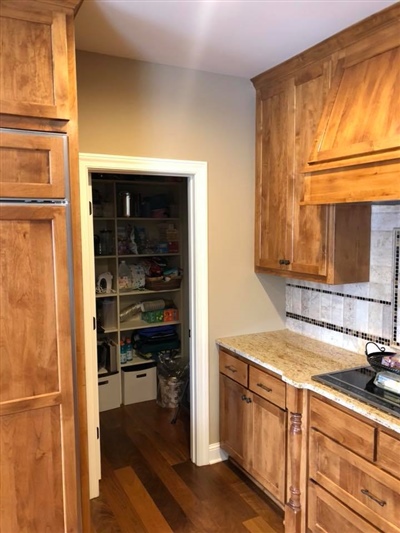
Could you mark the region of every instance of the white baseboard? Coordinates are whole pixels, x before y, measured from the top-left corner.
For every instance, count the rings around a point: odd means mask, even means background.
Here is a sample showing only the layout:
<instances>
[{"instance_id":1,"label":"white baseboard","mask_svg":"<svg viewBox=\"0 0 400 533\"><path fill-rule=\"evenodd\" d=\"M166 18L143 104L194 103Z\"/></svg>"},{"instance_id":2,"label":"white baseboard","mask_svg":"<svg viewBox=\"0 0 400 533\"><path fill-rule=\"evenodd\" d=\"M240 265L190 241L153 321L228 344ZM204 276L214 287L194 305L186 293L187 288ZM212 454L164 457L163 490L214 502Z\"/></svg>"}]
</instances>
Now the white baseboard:
<instances>
[{"instance_id":1,"label":"white baseboard","mask_svg":"<svg viewBox=\"0 0 400 533\"><path fill-rule=\"evenodd\" d=\"M214 443L209 445L209 464L214 464L228 459L228 455L220 448L220 443L218 442L219 443Z\"/></svg>"}]
</instances>

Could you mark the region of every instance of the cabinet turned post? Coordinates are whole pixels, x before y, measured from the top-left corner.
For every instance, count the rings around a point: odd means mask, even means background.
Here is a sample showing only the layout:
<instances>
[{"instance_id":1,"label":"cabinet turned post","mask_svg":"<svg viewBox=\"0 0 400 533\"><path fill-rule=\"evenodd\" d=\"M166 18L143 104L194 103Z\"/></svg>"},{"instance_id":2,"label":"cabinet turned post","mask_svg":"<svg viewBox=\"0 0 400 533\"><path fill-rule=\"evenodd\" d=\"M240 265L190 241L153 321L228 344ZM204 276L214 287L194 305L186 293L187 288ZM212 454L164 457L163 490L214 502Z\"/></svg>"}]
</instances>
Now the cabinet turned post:
<instances>
[{"instance_id":1,"label":"cabinet turned post","mask_svg":"<svg viewBox=\"0 0 400 533\"><path fill-rule=\"evenodd\" d=\"M285 522L285 533L296 533L300 531L301 521L300 522L302 508L301 503L300 476L301 460L302 438L302 414L290 412L289 444L291 451L290 458L291 476L289 482L289 498L286 505Z\"/></svg>"}]
</instances>

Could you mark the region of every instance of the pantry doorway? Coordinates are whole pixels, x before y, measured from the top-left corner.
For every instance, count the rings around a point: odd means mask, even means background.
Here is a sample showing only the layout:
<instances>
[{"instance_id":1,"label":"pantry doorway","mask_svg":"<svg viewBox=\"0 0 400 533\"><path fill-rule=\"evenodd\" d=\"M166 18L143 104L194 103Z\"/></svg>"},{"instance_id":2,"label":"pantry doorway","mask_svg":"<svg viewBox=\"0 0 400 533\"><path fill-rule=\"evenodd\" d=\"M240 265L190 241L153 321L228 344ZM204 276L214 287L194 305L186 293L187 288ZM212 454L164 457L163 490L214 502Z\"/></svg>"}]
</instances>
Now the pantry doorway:
<instances>
[{"instance_id":1,"label":"pantry doorway","mask_svg":"<svg viewBox=\"0 0 400 533\"><path fill-rule=\"evenodd\" d=\"M188 228L189 327L190 381L190 454L192 462L199 466L210 464L209 427L209 366L208 353L209 349L208 328L208 245L207 202L207 162L132 157L101 154L81 153L79 157L83 277L84 294L86 387L87 395L87 415L90 499L99 496L99 481L101 477L99 427L99 410L96 332L93 328L93 317L97 316L93 295L95 291L95 281L93 273L93 229L92 212L89 203L91 197L90 178L92 173L139 174L143 175L180 176L187 180Z\"/></svg>"}]
</instances>

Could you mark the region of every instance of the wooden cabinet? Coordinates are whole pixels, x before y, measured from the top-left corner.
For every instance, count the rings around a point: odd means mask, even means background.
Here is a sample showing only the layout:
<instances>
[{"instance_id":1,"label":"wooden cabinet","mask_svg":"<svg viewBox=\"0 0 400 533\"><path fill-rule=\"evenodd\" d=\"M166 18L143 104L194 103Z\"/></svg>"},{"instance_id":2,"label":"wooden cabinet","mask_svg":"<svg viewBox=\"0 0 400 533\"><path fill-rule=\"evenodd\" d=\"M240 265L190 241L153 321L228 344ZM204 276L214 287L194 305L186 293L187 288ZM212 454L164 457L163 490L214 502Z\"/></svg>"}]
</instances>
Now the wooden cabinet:
<instances>
[{"instance_id":1,"label":"wooden cabinet","mask_svg":"<svg viewBox=\"0 0 400 533\"><path fill-rule=\"evenodd\" d=\"M333 283L329 269L341 270L347 262L353 260L348 248L343 251L335 248L348 229L343 231L342 216L349 224L346 228L363 227L368 216L368 211L341 211L331 205L364 202L400 200L400 184L398 178L400 163L400 94L398 90L400 71L400 7L398 3L350 27L277 66L253 78L253 83L257 91L256 238L255 266L257 270L288 276ZM343 280L335 283L365 281L365 270L357 281L357 273L353 272L340 276ZM364 249L368 242L351 229L351 236L356 248ZM308 210L304 206L325 205L328 209Z\"/></svg>"},{"instance_id":2,"label":"wooden cabinet","mask_svg":"<svg viewBox=\"0 0 400 533\"><path fill-rule=\"evenodd\" d=\"M396 200L400 199L400 184L398 178L400 163L400 94L398 88L400 73L400 22L394 18L380 30L342 51L335 73L332 84L319 124L312 150L305 169L307 174L304 199L306 203L319 203Z\"/></svg>"},{"instance_id":3,"label":"wooden cabinet","mask_svg":"<svg viewBox=\"0 0 400 533\"><path fill-rule=\"evenodd\" d=\"M365 521L365 531L384 531L388 533L398 533L400 529L400 517L398 511L400 504L400 474L397 468L393 468L393 455L386 456L386 451L398 448L400 439L386 430L350 413L346 410L312 396L310 406L309 474L311 487L309 503L308 527L311 532L322 531L324 522L328 524L330 515L333 523L327 531L336 531L346 523L360 529Z\"/></svg>"},{"instance_id":4,"label":"wooden cabinet","mask_svg":"<svg viewBox=\"0 0 400 533\"><path fill-rule=\"evenodd\" d=\"M285 384L275 377L240 360L221 349L220 354L220 439L221 447L243 468L282 506L285 498L286 478L286 424L287 414L285 408Z\"/></svg>"},{"instance_id":5,"label":"wooden cabinet","mask_svg":"<svg viewBox=\"0 0 400 533\"><path fill-rule=\"evenodd\" d=\"M318 485L311 481L308 487L309 527L308 531L313 532L336 533L340 531L348 533L377 533L383 530L378 530L332 496L326 491Z\"/></svg>"},{"instance_id":6,"label":"wooden cabinet","mask_svg":"<svg viewBox=\"0 0 400 533\"><path fill-rule=\"evenodd\" d=\"M248 402L246 402L246 398L251 399L246 388L222 374L220 374L220 442L221 448L227 452L238 464L247 470L250 470L250 449L253 423L252 425L251 409Z\"/></svg>"},{"instance_id":7,"label":"wooden cabinet","mask_svg":"<svg viewBox=\"0 0 400 533\"><path fill-rule=\"evenodd\" d=\"M288 77L270 82L256 83L257 93L257 151L255 242L255 271L336 284L367 281L369 276L370 210L369 206L301 206L304 181L302 171L310 152L312 143L327 95L331 80L333 62L327 60L299 69Z\"/></svg>"},{"instance_id":8,"label":"wooden cabinet","mask_svg":"<svg viewBox=\"0 0 400 533\"><path fill-rule=\"evenodd\" d=\"M19 7L20 2L2 0L1 7L2 60L0 64L0 75L1 113L8 115L67 120L70 118L68 66L66 13L61 9L50 9L39 2L27 2ZM16 68L10 69L12 62Z\"/></svg>"},{"instance_id":9,"label":"wooden cabinet","mask_svg":"<svg viewBox=\"0 0 400 533\"><path fill-rule=\"evenodd\" d=\"M82 274L80 268L80 208L77 193L79 186L77 162L75 64L73 35L74 11L80 0L26 0L20 1L2 0L0 12L1 39L0 86L0 167L0 276L0 344L2 351L0 361L0 497L1 501L0 522L2 531L13 533L50 531L55 533L89 531L85 389L83 385ZM78 425L77 412L81 417Z\"/></svg>"},{"instance_id":10,"label":"wooden cabinet","mask_svg":"<svg viewBox=\"0 0 400 533\"><path fill-rule=\"evenodd\" d=\"M74 352L70 316L70 285L68 268L66 206L41 205L2 205L0 210L1 284L1 319L2 355L0 359L1 450L0 469L2 506L0 520L3 530L15 533L25 531L78 531L78 480L75 446L73 363Z\"/></svg>"},{"instance_id":11,"label":"wooden cabinet","mask_svg":"<svg viewBox=\"0 0 400 533\"><path fill-rule=\"evenodd\" d=\"M7 129L0 129L0 157L1 161L0 190L0 198L65 198L66 194L65 171L67 143L67 136L63 134L55 134Z\"/></svg>"}]
</instances>

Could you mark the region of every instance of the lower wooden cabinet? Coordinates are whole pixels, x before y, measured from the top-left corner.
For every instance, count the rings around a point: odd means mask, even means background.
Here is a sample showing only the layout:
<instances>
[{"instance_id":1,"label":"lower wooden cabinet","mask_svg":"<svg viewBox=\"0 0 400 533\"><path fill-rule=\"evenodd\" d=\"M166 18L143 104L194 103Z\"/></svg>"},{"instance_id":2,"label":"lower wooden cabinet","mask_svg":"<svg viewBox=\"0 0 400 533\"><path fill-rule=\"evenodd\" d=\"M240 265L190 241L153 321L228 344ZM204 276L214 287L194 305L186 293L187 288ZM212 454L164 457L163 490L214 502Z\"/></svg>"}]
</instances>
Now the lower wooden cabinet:
<instances>
[{"instance_id":1,"label":"lower wooden cabinet","mask_svg":"<svg viewBox=\"0 0 400 533\"><path fill-rule=\"evenodd\" d=\"M221 448L227 452L233 460L245 470L279 503L283 505L285 497L286 463L286 437L287 411L234 380L236 373L243 381L243 375L247 375L255 370L259 379L249 380L256 387L261 385L260 390L265 395L271 394L273 398L280 398L275 386L281 391L281 386L286 387L280 380L249 365L249 372L241 367L242 362L223 351L220 361L220 442ZM231 370L239 367L242 371L240 374ZM228 377L225 372L234 377Z\"/></svg>"},{"instance_id":2,"label":"lower wooden cabinet","mask_svg":"<svg viewBox=\"0 0 400 533\"><path fill-rule=\"evenodd\" d=\"M285 495L286 455L285 449L286 441L286 411L280 408L255 394L252 394L252 419L253 423L251 456L250 471L251 475L276 498L279 502L284 503Z\"/></svg>"},{"instance_id":3,"label":"lower wooden cabinet","mask_svg":"<svg viewBox=\"0 0 400 533\"><path fill-rule=\"evenodd\" d=\"M309 462L308 527L309 531L331 533L340 531L400 533L400 474L398 466L394 468L392 452L398 450L400 439L389 431L344 409L312 396L310 406Z\"/></svg>"},{"instance_id":4,"label":"lower wooden cabinet","mask_svg":"<svg viewBox=\"0 0 400 533\"><path fill-rule=\"evenodd\" d=\"M308 532L311 533L377 533L380 531L364 520L318 485L310 481L308 489L308 498L309 520Z\"/></svg>"},{"instance_id":5,"label":"lower wooden cabinet","mask_svg":"<svg viewBox=\"0 0 400 533\"><path fill-rule=\"evenodd\" d=\"M252 432L252 424L251 409L248 404L242 399L246 397L247 389L224 375L220 374L220 442L221 448L225 451L241 466L247 470L250 465L250 455L249 448Z\"/></svg>"}]
</instances>

